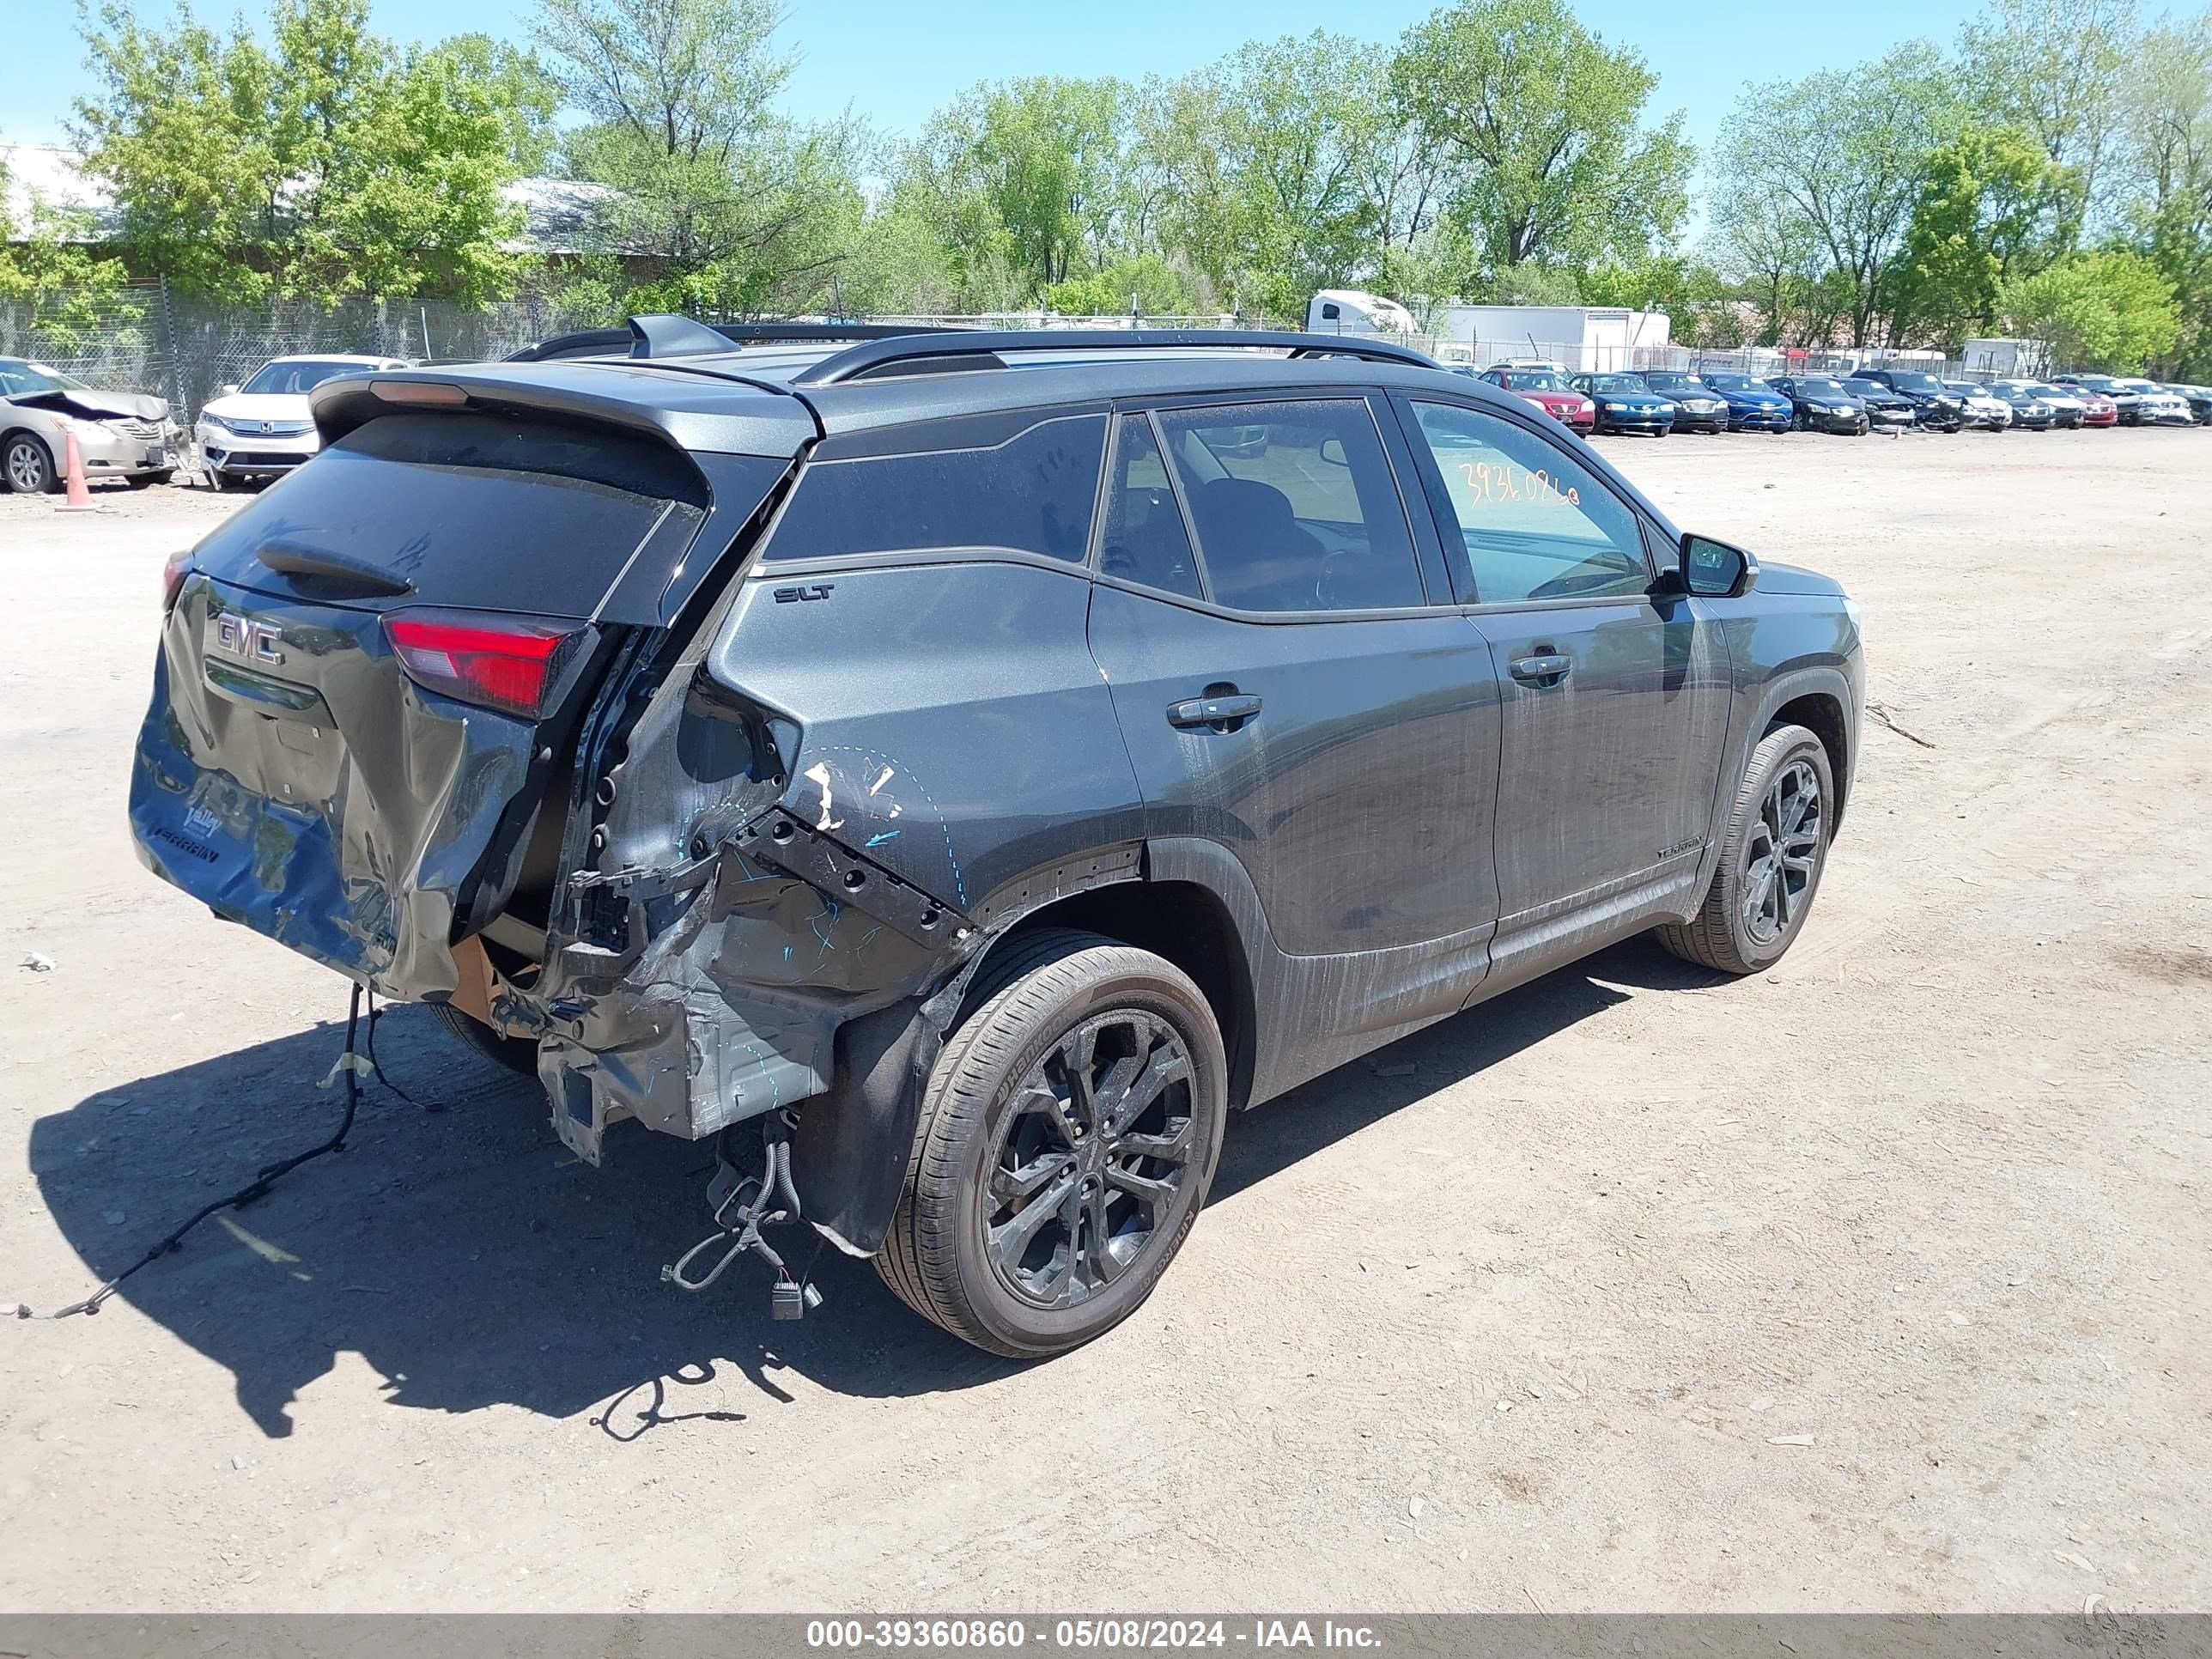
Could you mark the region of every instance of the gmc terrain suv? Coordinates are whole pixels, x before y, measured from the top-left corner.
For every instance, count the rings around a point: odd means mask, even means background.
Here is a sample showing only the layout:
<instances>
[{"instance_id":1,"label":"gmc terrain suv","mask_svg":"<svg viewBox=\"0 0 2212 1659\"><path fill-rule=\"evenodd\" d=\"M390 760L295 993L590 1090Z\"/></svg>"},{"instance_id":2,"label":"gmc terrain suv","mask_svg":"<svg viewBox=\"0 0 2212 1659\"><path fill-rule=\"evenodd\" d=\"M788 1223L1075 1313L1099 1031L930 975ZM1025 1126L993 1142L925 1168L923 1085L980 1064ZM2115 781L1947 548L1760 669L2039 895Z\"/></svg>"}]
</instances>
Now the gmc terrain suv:
<instances>
[{"instance_id":1,"label":"gmc terrain suv","mask_svg":"<svg viewBox=\"0 0 2212 1659\"><path fill-rule=\"evenodd\" d=\"M1713 970L1748 974L1777 960L1802 929L1851 785L1863 689L1856 610L1832 581L1677 529L1594 451L1528 403L1378 340L1292 334L781 332L744 348L683 319L638 319L629 356L357 374L314 389L321 453L177 559L129 807L141 858L209 906L390 998L424 1000L480 1048L544 1081L559 1135L592 1164L619 1119L721 1146L709 1245L733 1258L783 1217L866 1256L915 1310L988 1350L1037 1357L1086 1341L1133 1310L1175 1255L1206 1194L1229 1115L1639 930ZM812 1300L785 1275L778 1313Z\"/></svg>"}]
</instances>

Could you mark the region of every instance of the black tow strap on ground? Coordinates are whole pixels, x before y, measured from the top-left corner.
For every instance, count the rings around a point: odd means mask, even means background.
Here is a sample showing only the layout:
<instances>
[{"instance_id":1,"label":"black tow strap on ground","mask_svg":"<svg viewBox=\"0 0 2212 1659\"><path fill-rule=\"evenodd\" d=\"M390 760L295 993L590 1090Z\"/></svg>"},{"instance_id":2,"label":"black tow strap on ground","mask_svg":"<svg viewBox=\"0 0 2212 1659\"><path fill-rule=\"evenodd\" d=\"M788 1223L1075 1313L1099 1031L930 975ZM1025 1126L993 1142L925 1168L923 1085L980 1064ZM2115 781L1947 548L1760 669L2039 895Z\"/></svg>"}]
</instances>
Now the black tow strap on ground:
<instances>
[{"instance_id":1,"label":"black tow strap on ground","mask_svg":"<svg viewBox=\"0 0 2212 1659\"><path fill-rule=\"evenodd\" d=\"M18 1318L57 1320L80 1314L94 1315L123 1282L163 1255L179 1249L185 1237L210 1217L226 1209L242 1207L266 1195L274 1182L295 1169L319 1157L342 1150L355 1121L360 1098L357 1073L366 1071L404 1100L411 1100L385 1077L374 1059L374 1036L378 1014L374 993L368 993L368 1018L364 1048L357 1051L355 1040L360 1030L364 991L357 983L353 988L346 1024L345 1048L332 1071L343 1082L344 1109L338 1128L328 1139L294 1156L264 1167L250 1183L234 1194L208 1203L149 1249L143 1255L84 1298L44 1316L35 1315L27 1304L19 1304L14 1311Z\"/></svg>"}]
</instances>

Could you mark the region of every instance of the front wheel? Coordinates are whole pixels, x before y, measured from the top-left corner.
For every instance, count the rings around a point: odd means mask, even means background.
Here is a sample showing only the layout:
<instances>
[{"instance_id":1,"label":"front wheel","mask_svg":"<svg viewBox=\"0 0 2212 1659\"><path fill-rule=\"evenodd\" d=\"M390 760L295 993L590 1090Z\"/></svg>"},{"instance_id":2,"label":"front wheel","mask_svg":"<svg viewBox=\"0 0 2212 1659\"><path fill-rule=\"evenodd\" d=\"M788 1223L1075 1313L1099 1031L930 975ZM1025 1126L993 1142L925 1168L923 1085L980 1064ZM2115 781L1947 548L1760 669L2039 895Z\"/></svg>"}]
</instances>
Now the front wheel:
<instances>
[{"instance_id":1,"label":"front wheel","mask_svg":"<svg viewBox=\"0 0 2212 1659\"><path fill-rule=\"evenodd\" d=\"M1755 748L1732 809L1711 885L1698 914L1687 922L1665 925L1656 931L1663 947L1679 957L1718 971L1739 975L1758 972L1779 960L1796 938L1816 895L1833 823L1835 790L1830 761L1820 738L1804 726L1785 724L1771 729Z\"/></svg>"},{"instance_id":2,"label":"front wheel","mask_svg":"<svg viewBox=\"0 0 2212 1659\"><path fill-rule=\"evenodd\" d=\"M0 451L0 474L3 474L7 488L14 493L29 495L49 493L58 487L58 477L52 454L41 440L27 433L18 433L8 440L3 451Z\"/></svg>"},{"instance_id":3,"label":"front wheel","mask_svg":"<svg viewBox=\"0 0 2212 1659\"><path fill-rule=\"evenodd\" d=\"M1015 942L969 999L972 1006L939 1056L927 1084L908 1180L877 1267L888 1286L912 1309L970 1344L1006 1357L1032 1359L1066 1352L1103 1334L1142 1304L1187 1237L1210 1186L1222 1140L1227 1095L1225 1048L1212 1009L1190 978L1162 957L1094 934L1048 929Z\"/></svg>"}]
</instances>

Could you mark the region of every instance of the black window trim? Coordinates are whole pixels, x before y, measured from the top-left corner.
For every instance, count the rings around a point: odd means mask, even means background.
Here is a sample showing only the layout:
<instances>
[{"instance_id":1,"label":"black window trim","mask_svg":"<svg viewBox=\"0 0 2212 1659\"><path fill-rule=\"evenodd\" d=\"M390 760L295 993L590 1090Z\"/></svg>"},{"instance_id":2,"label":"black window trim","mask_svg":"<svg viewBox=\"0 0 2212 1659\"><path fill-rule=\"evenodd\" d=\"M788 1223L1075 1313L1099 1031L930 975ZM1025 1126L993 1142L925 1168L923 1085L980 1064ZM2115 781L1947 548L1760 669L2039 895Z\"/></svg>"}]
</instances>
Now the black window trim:
<instances>
[{"instance_id":1,"label":"black window trim","mask_svg":"<svg viewBox=\"0 0 2212 1659\"><path fill-rule=\"evenodd\" d=\"M1603 468L1562 444L1556 434L1520 413L1424 387L1417 391L1393 390L1391 400L1400 405L1399 418L1409 434L1420 430L1415 403L1429 402L1461 409L1519 427L1569 459L1625 508L1636 527L1647 581L1640 593L1485 601L1474 588L1472 559L1444 560L1455 584L1463 576L1470 590L1462 597L1458 609L1473 613L1495 613L1528 610L1577 608L1651 600L1659 573L1651 554L1653 538L1668 539L1631 495L1623 492ZM1413 460L1437 535L1459 532L1457 516L1431 447L1424 441L1413 445Z\"/></svg>"},{"instance_id":2,"label":"black window trim","mask_svg":"<svg viewBox=\"0 0 2212 1659\"><path fill-rule=\"evenodd\" d=\"M1389 394L1379 386L1278 386L1251 392L1225 389L1115 399L1101 489L1109 489L1118 455L1121 414L1142 415L1149 420L1191 548L1205 597L1195 599L1103 573L1100 564L1105 516L1103 501L1094 515L1089 566L1094 581L1225 619L1276 625L1376 620L1454 613L1462 608L1455 597L1438 600L1432 592L1423 553L1423 527L1400 472L1405 459L1394 448L1376 402L1389 403ZM1158 417L1162 414L1269 404L1311 404L1318 402L1358 402L1364 406L1375 431L1405 524L1418 580L1427 603L1417 605L1333 610L1256 611L1227 606L1213 601L1212 580L1183 486ZM1449 566L1439 548L1438 562Z\"/></svg>"}]
</instances>

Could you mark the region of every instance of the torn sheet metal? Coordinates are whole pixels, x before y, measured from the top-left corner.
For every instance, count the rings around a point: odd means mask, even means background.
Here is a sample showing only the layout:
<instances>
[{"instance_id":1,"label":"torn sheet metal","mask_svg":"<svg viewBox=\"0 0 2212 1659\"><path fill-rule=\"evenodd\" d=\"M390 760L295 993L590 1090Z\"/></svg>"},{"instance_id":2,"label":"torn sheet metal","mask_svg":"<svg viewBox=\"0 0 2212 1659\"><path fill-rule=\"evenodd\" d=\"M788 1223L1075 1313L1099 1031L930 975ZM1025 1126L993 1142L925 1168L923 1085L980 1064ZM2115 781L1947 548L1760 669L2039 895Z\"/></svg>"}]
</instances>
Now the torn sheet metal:
<instances>
[{"instance_id":1,"label":"torn sheet metal","mask_svg":"<svg viewBox=\"0 0 2212 1659\"><path fill-rule=\"evenodd\" d=\"M713 854L663 872L624 872L577 879L600 916L596 939L556 952L527 1004L542 1015L539 1073L555 1104L555 1125L580 1155L595 1163L606 1125L632 1116L662 1132L693 1139L828 1091L836 1074L836 1030L845 1020L889 1005L944 974L972 933L963 916L778 810L742 826Z\"/></svg>"}]
</instances>

